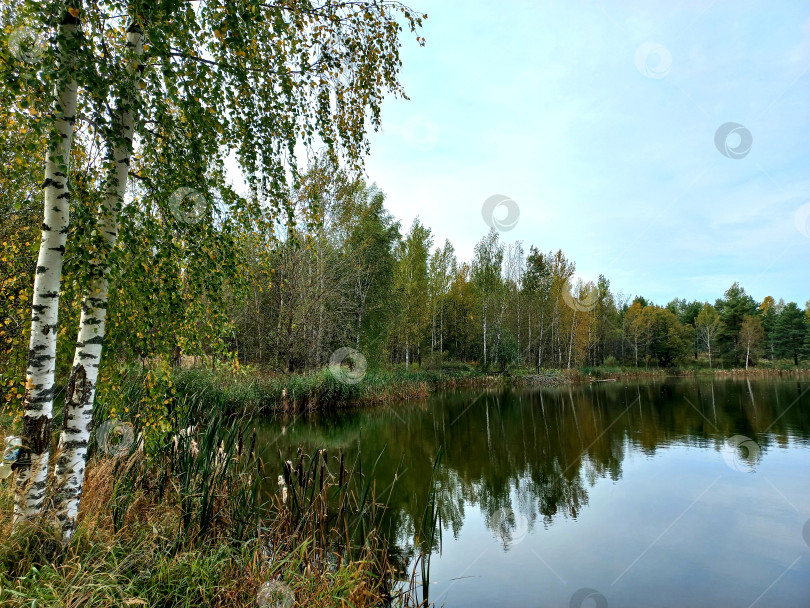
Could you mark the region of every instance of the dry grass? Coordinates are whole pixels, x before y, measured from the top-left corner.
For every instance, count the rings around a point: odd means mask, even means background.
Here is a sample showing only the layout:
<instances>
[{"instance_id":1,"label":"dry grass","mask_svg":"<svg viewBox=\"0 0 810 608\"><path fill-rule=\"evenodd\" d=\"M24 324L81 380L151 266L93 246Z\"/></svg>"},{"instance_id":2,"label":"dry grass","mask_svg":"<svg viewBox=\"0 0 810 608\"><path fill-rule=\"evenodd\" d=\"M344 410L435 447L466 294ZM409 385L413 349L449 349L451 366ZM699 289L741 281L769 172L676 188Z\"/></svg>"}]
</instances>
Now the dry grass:
<instances>
[{"instance_id":1,"label":"dry grass","mask_svg":"<svg viewBox=\"0 0 810 608\"><path fill-rule=\"evenodd\" d=\"M121 522L115 522L109 507L114 502L123 465L133 465L144 456L136 454L127 462L106 458L92 460L88 467L79 520L73 541L64 551L54 527L43 523L28 525L11 533L11 486L6 482L0 489L0 542L0 604L4 607L104 608L142 606L231 608L256 605L256 592L265 581L278 580L290 588L296 597L296 606L369 608L380 605L386 587L380 576L378 545L371 541L352 551L343 547L338 563L327 561L335 529L347 529L355 523L330 518L330 496L336 495L334 477L325 472L323 489L312 493L314 478L305 472L305 479L293 481L297 489L295 507L277 500L269 526L263 526L257 536L235 544L224 527L187 545L176 542L182 514L177 496L167 492L159 501L154 487L138 490L136 496L130 496ZM359 499L346 489L343 495L357 509ZM277 547L268 560L268 547Z\"/></svg>"}]
</instances>

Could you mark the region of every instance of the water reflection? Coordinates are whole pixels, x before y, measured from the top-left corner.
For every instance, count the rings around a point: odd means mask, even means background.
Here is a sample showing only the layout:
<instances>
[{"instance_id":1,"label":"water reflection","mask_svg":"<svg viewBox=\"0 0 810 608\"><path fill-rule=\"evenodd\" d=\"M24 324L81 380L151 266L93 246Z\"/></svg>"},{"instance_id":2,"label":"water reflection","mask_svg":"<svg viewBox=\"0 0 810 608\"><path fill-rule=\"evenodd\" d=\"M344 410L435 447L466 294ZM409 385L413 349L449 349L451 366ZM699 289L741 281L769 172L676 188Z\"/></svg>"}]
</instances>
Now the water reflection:
<instances>
[{"instance_id":1,"label":"water reflection","mask_svg":"<svg viewBox=\"0 0 810 608\"><path fill-rule=\"evenodd\" d=\"M806 550L801 531L810 503L810 398L808 382L705 382L676 380L630 384L602 383L549 389L443 393L421 403L290 419L263 428L265 443L276 442L285 454L302 444L308 450L325 447L361 457L367 470L376 461L375 477L385 486L397 476L384 523L405 564L414 557L413 539L423 517L434 459L439 448L444 452L437 480L443 538L441 557L434 560L432 599L451 605L567 605L575 590L597 580L599 592L622 601L611 605L649 605L664 589L672 589L673 600L659 605L709 605L710 596L726 606L749 605L770 582L771 566L791 564L776 548L783 545ZM752 544L767 538L773 553L759 559L758 550L750 550L736 570L716 560L737 550L747 537ZM785 574L779 587L787 600L809 600L810 588ZM783 449L780 466L765 478L757 475L773 450ZM719 575L720 580L741 581L729 596L710 581ZM671 572L657 575L645 569L648 554ZM691 578L689 587L671 584L672 572ZM761 581L761 589L750 598L745 592ZM736 540L723 532L723 524L736 531ZM729 521L743 513L751 516L745 521ZM596 507L588 506L595 492L599 499ZM641 582L633 571L648 572ZM739 603L728 599L739 591ZM642 559L637 556L654 540Z\"/></svg>"}]
</instances>

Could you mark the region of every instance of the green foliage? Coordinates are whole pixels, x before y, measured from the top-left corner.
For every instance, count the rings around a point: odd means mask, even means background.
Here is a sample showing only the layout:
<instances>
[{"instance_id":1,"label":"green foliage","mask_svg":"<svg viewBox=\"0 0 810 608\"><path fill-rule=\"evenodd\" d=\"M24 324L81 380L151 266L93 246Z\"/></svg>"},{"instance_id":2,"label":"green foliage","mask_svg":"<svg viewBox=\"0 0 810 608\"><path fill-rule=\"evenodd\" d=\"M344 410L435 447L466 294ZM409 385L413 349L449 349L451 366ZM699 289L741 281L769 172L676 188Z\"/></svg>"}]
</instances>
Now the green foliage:
<instances>
[{"instance_id":1,"label":"green foliage","mask_svg":"<svg viewBox=\"0 0 810 608\"><path fill-rule=\"evenodd\" d=\"M718 335L718 341L721 353L728 360L734 363L738 363L744 360L744 350L741 350L738 344L738 340L744 317L747 315L752 316L757 314L757 304L736 281L725 293L723 298L716 300L715 307L719 314L722 325Z\"/></svg>"},{"instance_id":2,"label":"green foliage","mask_svg":"<svg viewBox=\"0 0 810 608\"><path fill-rule=\"evenodd\" d=\"M794 360L795 365L799 365L799 356L806 354L805 345L808 334L808 325L805 312L798 307L796 303L791 302L782 308L773 326L773 330L776 355L780 357L790 358Z\"/></svg>"},{"instance_id":3,"label":"green foliage","mask_svg":"<svg viewBox=\"0 0 810 608\"><path fill-rule=\"evenodd\" d=\"M511 365L517 362L519 355L519 349L517 341L515 337L509 329L504 328L496 341L493 353L493 359L498 365L501 371L505 371Z\"/></svg>"}]
</instances>

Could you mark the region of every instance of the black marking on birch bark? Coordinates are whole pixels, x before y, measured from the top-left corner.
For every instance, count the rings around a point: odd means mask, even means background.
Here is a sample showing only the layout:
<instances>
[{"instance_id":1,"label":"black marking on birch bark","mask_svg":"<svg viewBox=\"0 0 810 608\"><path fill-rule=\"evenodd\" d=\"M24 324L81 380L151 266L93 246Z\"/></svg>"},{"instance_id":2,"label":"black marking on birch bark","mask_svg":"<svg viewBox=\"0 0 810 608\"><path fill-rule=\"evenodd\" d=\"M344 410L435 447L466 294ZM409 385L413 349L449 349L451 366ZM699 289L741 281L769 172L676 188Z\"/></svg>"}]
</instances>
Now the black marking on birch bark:
<instances>
[{"instance_id":1,"label":"black marking on birch bark","mask_svg":"<svg viewBox=\"0 0 810 608\"><path fill-rule=\"evenodd\" d=\"M53 186L57 183L51 178L46 178L41 185L42 189L46 188L50 186Z\"/></svg>"},{"instance_id":2,"label":"black marking on birch bark","mask_svg":"<svg viewBox=\"0 0 810 608\"><path fill-rule=\"evenodd\" d=\"M43 266L37 266L36 270L36 274L42 274L48 271L48 268Z\"/></svg>"},{"instance_id":3,"label":"black marking on birch bark","mask_svg":"<svg viewBox=\"0 0 810 608\"><path fill-rule=\"evenodd\" d=\"M44 402L53 398L55 388L52 384L49 388L44 388L38 391L36 397L29 395L26 404L26 408L30 404L34 404Z\"/></svg>"},{"instance_id":4,"label":"black marking on birch bark","mask_svg":"<svg viewBox=\"0 0 810 608\"><path fill-rule=\"evenodd\" d=\"M63 454L57 459L56 464L57 468L64 469L69 464L70 460L68 456ZM72 471L64 471L67 473L74 472ZM63 449L63 446L60 446L60 449Z\"/></svg>"},{"instance_id":5,"label":"black marking on birch bark","mask_svg":"<svg viewBox=\"0 0 810 608\"><path fill-rule=\"evenodd\" d=\"M33 312L37 313L41 313L45 311L50 307L45 305L39 304L33 304L32 307Z\"/></svg>"},{"instance_id":6,"label":"black marking on birch bark","mask_svg":"<svg viewBox=\"0 0 810 608\"><path fill-rule=\"evenodd\" d=\"M22 425L22 434L23 446L20 453L25 452L29 454L41 455L49 451L52 420L50 416L46 416L32 417L27 414L23 416Z\"/></svg>"},{"instance_id":7,"label":"black marking on birch bark","mask_svg":"<svg viewBox=\"0 0 810 608\"><path fill-rule=\"evenodd\" d=\"M62 429L65 430L68 428L68 422L73 409L80 408L86 401L91 391L92 384L89 381L84 366L79 364L73 367L68 382L66 393Z\"/></svg>"},{"instance_id":8,"label":"black marking on birch bark","mask_svg":"<svg viewBox=\"0 0 810 608\"><path fill-rule=\"evenodd\" d=\"M43 396L39 395L31 398L25 409L28 411L42 411L45 405L53 401L53 397L52 394ZM54 389L50 389L48 392L52 393Z\"/></svg>"},{"instance_id":9,"label":"black marking on birch bark","mask_svg":"<svg viewBox=\"0 0 810 608\"><path fill-rule=\"evenodd\" d=\"M66 178L67 176L63 172L59 171L55 171L53 174L58 177ZM67 120L67 118L64 118L64 120Z\"/></svg>"},{"instance_id":10,"label":"black marking on birch bark","mask_svg":"<svg viewBox=\"0 0 810 608\"><path fill-rule=\"evenodd\" d=\"M66 191L56 197L57 201L59 199L70 199L70 193Z\"/></svg>"},{"instance_id":11,"label":"black marking on birch bark","mask_svg":"<svg viewBox=\"0 0 810 608\"><path fill-rule=\"evenodd\" d=\"M46 348L45 345L38 345L29 351L29 363L39 361L45 361L49 360L53 358L49 353L42 353L41 351ZM43 334L47 335L46 332L43 331Z\"/></svg>"},{"instance_id":12,"label":"black marking on birch bark","mask_svg":"<svg viewBox=\"0 0 810 608\"><path fill-rule=\"evenodd\" d=\"M60 253L63 254L65 253L65 247L63 246L59 246L54 248L49 248L49 251L55 251Z\"/></svg>"},{"instance_id":13,"label":"black marking on birch bark","mask_svg":"<svg viewBox=\"0 0 810 608\"><path fill-rule=\"evenodd\" d=\"M59 232L59 234L68 234L69 230L69 227L68 226L62 227Z\"/></svg>"},{"instance_id":14,"label":"black marking on birch bark","mask_svg":"<svg viewBox=\"0 0 810 608\"><path fill-rule=\"evenodd\" d=\"M87 441L68 441L63 443L63 449L70 449L85 448L89 445Z\"/></svg>"},{"instance_id":15,"label":"black marking on birch bark","mask_svg":"<svg viewBox=\"0 0 810 608\"><path fill-rule=\"evenodd\" d=\"M97 335L89 339L84 342L84 345L103 345L104 337L104 336Z\"/></svg>"},{"instance_id":16,"label":"black marking on birch bark","mask_svg":"<svg viewBox=\"0 0 810 608\"><path fill-rule=\"evenodd\" d=\"M28 365L38 368L42 368L45 364L53 359L52 355L44 354L37 354L32 351L29 352Z\"/></svg>"},{"instance_id":17,"label":"black marking on birch bark","mask_svg":"<svg viewBox=\"0 0 810 608\"><path fill-rule=\"evenodd\" d=\"M86 325L98 325L102 323L102 320L94 317L89 317L85 319L83 323Z\"/></svg>"},{"instance_id":18,"label":"black marking on birch bark","mask_svg":"<svg viewBox=\"0 0 810 608\"><path fill-rule=\"evenodd\" d=\"M94 354L85 352L81 352L80 354L79 352L79 358L83 360L88 359L95 359L99 358Z\"/></svg>"},{"instance_id":19,"label":"black marking on birch bark","mask_svg":"<svg viewBox=\"0 0 810 608\"><path fill-rule=\"evenodd\" d=\"M41 299L42 298L55 299L59 298L59 292L57 291L48 291L50 292L45 292L40 294Z\"/></svg>"},{"instance_id":20,"label":"black marking on birch bark","mask_svg":"<svg viewBox=\"0 0 810 608\"><path fill-rule=\"evenodd\" d=\"M65 488L60 491L60 497L63 501L68 500L74 498L80 498L82 491L77 487L72 487L68 488Z\"/></svg>"},{"instance_id":21,"label":"black marking on birch bark","mask_svg":"<svg viewBox=\"0 0 810 608\"><path fill-rule=\"evenodd\" d=\"M41 227L42 231L51 231L51 229L49 225L43 222Z\"/></svg>"}]
</instances>

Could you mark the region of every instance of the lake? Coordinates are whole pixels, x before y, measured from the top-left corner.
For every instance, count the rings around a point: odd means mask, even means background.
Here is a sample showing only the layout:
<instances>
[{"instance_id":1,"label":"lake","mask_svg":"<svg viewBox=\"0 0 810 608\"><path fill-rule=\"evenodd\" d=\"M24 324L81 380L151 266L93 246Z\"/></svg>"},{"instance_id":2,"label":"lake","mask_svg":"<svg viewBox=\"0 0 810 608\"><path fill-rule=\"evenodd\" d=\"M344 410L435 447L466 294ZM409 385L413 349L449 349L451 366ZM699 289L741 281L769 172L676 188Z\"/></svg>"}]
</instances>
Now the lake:
<instances>
[{"instance_id":1,"label":"lake","mask_svg":"<svg viewBox=\"0 0 810 608\"><path fill-rule=\"evenodd\" d=\"M359 453L366 473L373 469L379 491L393 484L383 527L405 563L413 562L413 536L420 527L432 482L438 495L441 536L431 556L429 600L438 606L467 607L760 607L810 605L810 380L748 381L673 379L627 383L597 383L538 389L489 389L442 392L424 401L279 419L263 426L259 442L290 455L299 444L309 453L319 448L345 452L348 462ZM440 465L432 478L433 464L441 449Z\"/></svg>"}]
</instances>

